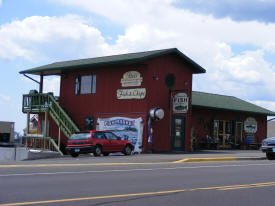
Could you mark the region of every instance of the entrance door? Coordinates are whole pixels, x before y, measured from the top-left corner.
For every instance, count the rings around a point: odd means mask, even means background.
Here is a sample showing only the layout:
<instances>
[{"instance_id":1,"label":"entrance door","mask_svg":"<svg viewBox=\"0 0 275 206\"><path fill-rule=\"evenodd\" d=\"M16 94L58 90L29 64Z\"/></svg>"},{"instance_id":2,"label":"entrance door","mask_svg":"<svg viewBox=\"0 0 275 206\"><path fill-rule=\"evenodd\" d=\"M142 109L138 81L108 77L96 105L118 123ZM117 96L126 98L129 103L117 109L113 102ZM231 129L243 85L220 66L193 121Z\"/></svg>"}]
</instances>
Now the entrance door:
<instances>
[{"instance_id":1,"label":"entrance door","mask_svg":"<svg viewBox=\"0 0 275 206\"><path fill-rule=\"evenodd\" d=\"M234 141L233 143L232 121L223 120L219 120L218 134L219 142L219 147L224 148L231 148L234 143Z\"/></svg>"},{"instance_id":2,"label":"entrance door","mask_svg":"<svg viewBox=\"0 0 275 206\"><path fill-rule=\"evenodd\" d=\"M173 116L172 119L172 134L171 138L172 150L184 151L185 143L185 117L179 116Z\"/></svg>"},{"instance_id":3,"label":"entrance door","mask_svg":"<svg viewBox=\"0 0 275 206\"><path fill-rule=\"evenodd\" d=\"M235 136L236 140L235 138L235 143L236 145L240 145L242 141L242 133L243 123L241 122L236 122L236 128L235 132L236 130Z\"/></svg>"}]
</instances>

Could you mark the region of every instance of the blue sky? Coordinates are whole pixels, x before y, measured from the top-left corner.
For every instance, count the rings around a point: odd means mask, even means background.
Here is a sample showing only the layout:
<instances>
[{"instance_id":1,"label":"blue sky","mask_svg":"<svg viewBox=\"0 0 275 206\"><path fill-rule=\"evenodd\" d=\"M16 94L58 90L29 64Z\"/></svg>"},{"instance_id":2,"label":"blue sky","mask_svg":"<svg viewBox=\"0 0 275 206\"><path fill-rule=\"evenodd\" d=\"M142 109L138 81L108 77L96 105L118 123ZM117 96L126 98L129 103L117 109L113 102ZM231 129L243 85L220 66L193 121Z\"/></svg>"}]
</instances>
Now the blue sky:
<instances>
[{"instance_id":1,"label":"blue sky","mask_svg":"<svg viewBox=\"0 0 275 206\"><path fill-rule=\"evenodd\" d=\"M0 121L16 121L16 131L21 132L26 124L26 115L21 113L22 101L22 94L28 93L30 89L38 88L37 84L19 75L19 71L54 62L59 61L124 53L176 47L207 70L206 74L194 75L193 90L235 96L275 111L275 86L273 82L275 78L275 12L275 0L211 0L207 1L197 0L148 0L144 1L136 0L46 0L42 1L34 0L0 0L0 85ZM45 92L52 91L58 96L59 80L58 76L46 77L45 84Z\"/></svg>"}]
</instances>

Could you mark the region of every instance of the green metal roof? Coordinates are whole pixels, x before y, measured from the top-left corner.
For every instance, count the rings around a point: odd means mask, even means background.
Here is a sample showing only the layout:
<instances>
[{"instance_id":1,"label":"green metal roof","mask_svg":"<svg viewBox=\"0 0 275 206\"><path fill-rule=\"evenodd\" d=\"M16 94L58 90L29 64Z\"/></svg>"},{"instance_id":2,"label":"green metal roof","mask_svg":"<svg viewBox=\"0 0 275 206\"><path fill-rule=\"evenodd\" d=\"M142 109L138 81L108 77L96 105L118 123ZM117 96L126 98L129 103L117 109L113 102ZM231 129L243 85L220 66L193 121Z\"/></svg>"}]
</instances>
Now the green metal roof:
<instances>
[{"instance_id":1,"label":"green metal roof","mask_svg":"<svg viewBox=\"0 0 275 206\"><path fill-rule=\"evenodd\" d=\"M231 96L220 95L201 92L193 91L192 94L192 106L195 107L211 108L212 109L226 110L242 112L255 113L260 114L264 114L268 116L275 116L275 112L266 109L261 107L245 101L235 97Z\"/></svg>"},{"instance_id":2,"label":"green metal roof","mask_svg":"<svg viewBox=\"0 0 275 206\"><path fill-rule=\"evenodd\" d=\"M173 54L181 58L183 61L188 63L192 68L195 73L205 73L205 69L186 56L176 48L171 48L173 49L168 49L151 51L135 53L131 53L118 55L108 56L93 58L83 59L68 61L58 62L26 70L20 72L20 74L33 74L40 75L40 74L47 75L61 74L64 71L79 69L92 69L96 67L102 66L113 65L133 64L139 62L156 57L163 55L169 54Z\"/></svg>"}]
</instances>

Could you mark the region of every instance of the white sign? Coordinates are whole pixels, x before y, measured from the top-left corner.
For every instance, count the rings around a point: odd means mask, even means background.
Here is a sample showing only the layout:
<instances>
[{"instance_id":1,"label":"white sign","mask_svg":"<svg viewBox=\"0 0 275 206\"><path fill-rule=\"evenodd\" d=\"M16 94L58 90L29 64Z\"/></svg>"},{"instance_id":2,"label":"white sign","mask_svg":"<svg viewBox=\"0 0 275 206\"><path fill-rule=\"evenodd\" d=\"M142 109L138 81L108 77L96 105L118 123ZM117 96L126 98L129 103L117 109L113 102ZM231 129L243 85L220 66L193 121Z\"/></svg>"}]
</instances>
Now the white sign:
<instances>
[{"instance_id":1,"label":"white sign","mask_svg":"<svg viewBox=\"0 0 275 206\"><path fill-rule=\"evenodd\" d=\"M130 141L134 146L134 150L133 152L141 153L142 152L143 132L143 121L141 117L136 119L123 117L113 117L111 118L98 118L97 123L98 121L98 130L104 130L111 131L119 137L123 138L122 139Z\"/></svg>"},{"instance_id":2,"label":"white sign","mask_svg":"<svg viewBox=\"0 0 275 206\"><path fill-rule=\"evenodd\" d=\"M173 101L173 112L176 113L187 113L188 109L189 102L189 98L186 93L178 93L174 96Z\"/></svg>"},{"instance_id":3,"label":"white sign","mask_svg":"<svg viewBox=\"0 0 275 206\"><path fill-rule=\"evenodd\" d=\"M244 122L244 129L246 133L256 133L257 131L257 123L256 119L252 117L248 117Z\"/></svg>"},{"instance_id":4,"label":"white sign","mask_svg":"<svg viewBox=\"0 0 275 206\"><path fill-rule=\"evenodd\" d=\"M129 71L125 73L124 74L122 80L121 78L121 83L122 87L123 87L140 86L143 79L140 74L139 72L135 71Z\"/></svg>"},{"instance_id":5,"label":"white sign","mask_svg":"<svg viewBox=\"0 0 275 206\"><path fill-rule=\"evenodd\" d=\"M146 89L144 88L137 88L133 89L118 89L117 92L117 99L144 99L146 95Z\"/></svg>"}]
</instances>

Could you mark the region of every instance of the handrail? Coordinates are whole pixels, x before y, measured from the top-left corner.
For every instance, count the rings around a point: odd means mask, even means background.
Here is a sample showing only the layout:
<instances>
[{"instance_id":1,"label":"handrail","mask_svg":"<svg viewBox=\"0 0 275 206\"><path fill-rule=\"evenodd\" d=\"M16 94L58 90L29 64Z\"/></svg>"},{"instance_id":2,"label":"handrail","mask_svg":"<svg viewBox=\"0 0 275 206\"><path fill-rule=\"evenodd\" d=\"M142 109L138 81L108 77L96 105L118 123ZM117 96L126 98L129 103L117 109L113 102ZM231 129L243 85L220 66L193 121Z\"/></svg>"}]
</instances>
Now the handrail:
<instances>
[{"instance_id":1,"label":"handrail","mask_svg":"<svg viewBox=\"0 0 275 206\"><path fill-rule=\"evenodd\" d=\"M67 126L65 127L70 127L76 132L80 131L79 130L78 128L74 123L63 109L58 103L52 95L48 95L49 99L52 104L50 107L51 110L58 114L61 119L64 120L68 121L69 123L70 124L66 124L66 122L63 123Z\"/></svg>"},{"instance_id":2,"label":"handrail","mask_svg":"<svg viewBox=\"0 0 275 206\"><path fill-rule=\"evenodd\" d=\"M78 127L75 124L59 104L51 94L35 93L37 94L29 94L23 95L23 100L22 109L23 113L32 112L45 112L49 111L49 113L56 123L67 137L71 136L72 134L79 131Z\"/></svg>"}]
</instances>

